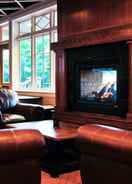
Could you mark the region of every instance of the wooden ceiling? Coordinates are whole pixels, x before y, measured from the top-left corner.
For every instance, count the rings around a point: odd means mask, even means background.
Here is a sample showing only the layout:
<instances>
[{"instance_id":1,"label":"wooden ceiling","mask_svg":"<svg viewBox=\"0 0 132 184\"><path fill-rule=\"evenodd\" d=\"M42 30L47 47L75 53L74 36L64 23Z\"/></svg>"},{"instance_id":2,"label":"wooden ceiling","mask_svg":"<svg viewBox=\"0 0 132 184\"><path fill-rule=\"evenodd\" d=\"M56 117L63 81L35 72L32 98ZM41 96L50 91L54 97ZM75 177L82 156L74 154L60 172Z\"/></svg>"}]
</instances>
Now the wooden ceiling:
<instances>
[{"instance_id":1,"label":"wooden ceiling","mask_svg":"<svg viewBox=\"0 0 132 184\"><path fill-rule=\"evenodd\" d=\"M28 7L35 4L44 1L42 0L0 0L0 19L4 17L5 18L11 14L17 11L26 9Z\"/></svg>"}]
</instances>

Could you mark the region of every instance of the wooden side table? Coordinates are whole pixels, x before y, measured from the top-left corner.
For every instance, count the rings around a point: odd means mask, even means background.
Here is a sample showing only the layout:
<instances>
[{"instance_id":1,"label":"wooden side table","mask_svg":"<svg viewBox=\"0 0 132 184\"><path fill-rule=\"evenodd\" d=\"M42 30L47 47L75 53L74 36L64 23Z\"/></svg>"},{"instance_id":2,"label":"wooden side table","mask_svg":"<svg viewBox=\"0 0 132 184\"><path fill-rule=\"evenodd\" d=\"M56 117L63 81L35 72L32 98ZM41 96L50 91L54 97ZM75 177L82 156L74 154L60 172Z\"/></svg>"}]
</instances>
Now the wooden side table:
<instances>
[{"instance_id":1,"label":"wooden side table","mask_svg":"<svg viewBox=\"0 0 132 184\"><path fill-rule=\"evenodd\" d=\"M76 168L76 169L79 168L79 161L77 152L75 146L75 139L77 135L77 130L75 129L56 128L53 128L51 133L48 131L43 134L45 138L47 146L48 153L44 156L43 161L43 168L49 171L52 176L55 177L56 177L61 173L65 171L70 171Z\"/></svg>"}]
</instances>

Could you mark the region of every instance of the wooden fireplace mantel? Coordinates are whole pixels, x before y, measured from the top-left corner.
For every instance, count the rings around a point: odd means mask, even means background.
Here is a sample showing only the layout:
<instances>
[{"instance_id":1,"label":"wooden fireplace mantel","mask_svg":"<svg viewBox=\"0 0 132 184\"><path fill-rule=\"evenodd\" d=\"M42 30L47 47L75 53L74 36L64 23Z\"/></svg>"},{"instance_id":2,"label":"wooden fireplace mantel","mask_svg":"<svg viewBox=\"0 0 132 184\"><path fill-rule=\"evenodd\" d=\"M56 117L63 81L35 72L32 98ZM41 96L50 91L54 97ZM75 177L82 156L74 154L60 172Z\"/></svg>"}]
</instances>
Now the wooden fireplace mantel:
<instances>
[{"instance_id":1,"label":"wooden fireplace mantel","mask_svg":"<svg viewBox=\"0 0 132 184\"><path fill-rule=\"evenodd\" d=\"M132 10L132 1L128 0L118 0L118 3L113 0L109 1L105 0L100 1L100 0L89 1L83 0L78 0L78 4L75 0L58 0L58 27L59 39L57 43L52 43L52 48L56 53L56 108L57 114L56 116L59 121L64 121L72 123L82 124L91 122L95 123L108 124L116 126L125 128L132 129ZM128 89L129 93L128 102L128 112L124 118L116 116L112 116L108 115L91 113L87 112L71 112L68 107L68 86L68 81L66 53L66 49L85 46L114 42L118 42L119 41L126 41L126 44L128 44L129 52L129 73L129 82Z\"/></svg>"},{"instance_id":2,"label":"wooden fireplace mantel","mask_svg":"<svg viewBox=\"0 0 132 184\"><path fill-rule=\"evenodd\" d=\"M52 49L56 51L57 50L61 50L70 48L86 46L91 45L107 43L121 41L125 40L128 41L132 40L132 23L130 23L130 24L114 26L113 27L109 27L93 30L88 31L80 33L75 35L69 36L63 39L56 43L53 43L52 45ZM128 43L130 43L129 41Z\"/></svg>"}]
</instances>

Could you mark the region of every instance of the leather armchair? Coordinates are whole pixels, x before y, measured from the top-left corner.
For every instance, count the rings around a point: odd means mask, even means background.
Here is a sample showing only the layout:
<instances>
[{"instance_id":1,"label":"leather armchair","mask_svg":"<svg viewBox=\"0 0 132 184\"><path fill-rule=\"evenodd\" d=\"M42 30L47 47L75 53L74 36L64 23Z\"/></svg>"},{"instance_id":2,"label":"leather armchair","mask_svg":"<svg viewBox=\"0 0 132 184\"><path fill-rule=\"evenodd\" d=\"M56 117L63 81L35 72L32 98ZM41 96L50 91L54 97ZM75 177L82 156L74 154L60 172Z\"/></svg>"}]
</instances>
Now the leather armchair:
<instances>
[{"instance_id":1,"label":"leather armchair","mask_svg":"<svg viewBox=\"0 0 132 184\"><path fill-rule=\"evenodd\" d=\"M43 136L36 130L16 130L10 129L12 130L2 129L4 130L0 130L0 182L4 184L40 184L41 182L40 158L43 152L43 148L45 144Z\"/></svg>"},{"instance_id":2,"label":"leather armchair","mask_svg":"<svg viewBox=\"0 0 132 184\"><path fill-rule=\"evenodd\" d=\"M93 124L89 124L83 126L79 128L78 132L77 145L81 153L80 166L82 182L84 184L118 184L116 183L123 184L131 184L132 182L132 131L101 125Z\"/></svg>"}]
</instances>

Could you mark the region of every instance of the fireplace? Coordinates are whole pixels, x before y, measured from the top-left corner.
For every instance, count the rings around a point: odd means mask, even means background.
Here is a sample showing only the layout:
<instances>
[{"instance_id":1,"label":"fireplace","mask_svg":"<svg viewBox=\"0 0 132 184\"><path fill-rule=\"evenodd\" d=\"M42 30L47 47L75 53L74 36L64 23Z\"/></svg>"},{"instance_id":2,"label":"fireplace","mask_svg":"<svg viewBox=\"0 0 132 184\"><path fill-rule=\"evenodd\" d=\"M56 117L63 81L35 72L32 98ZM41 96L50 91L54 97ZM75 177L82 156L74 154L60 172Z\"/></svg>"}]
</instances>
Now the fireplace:
<instances>
[{"instance_id":1,"label":"fireplace","mask_svg":"<svg viewBox=\"0 0 132 184\"><path fill-rule=\"evenodd\" d=\"M68 81L69 87L68 91L69 101L69 109L72 111L88 112L99 113L113 114L114 115L125 116L127 111L128 99L128 50L127 45L123 42L119 42L112 44L105 44L93 46L84 47L69 49L66 51L68 66Z\"/></svg>"},{"instance_id":2,"label":"fireplace","mask_svg":"<svg viewBox=\"0 0 132 184\"><path fill-rule=\"evenodd\" d=\"M60 122L65 122L69 125L70 124L80 125L88 123L95 123L111 125L129 129L132 129L132 23L132 2L128 0L124 1L120 0L116 4L114 0L109 1L103 0L102 1L98 0L92 1L78 0L77 4L75 0L65 1L57 0L58 12L58 42L51 45L56 54L56 119Z\"/></svg>"},{"instance_id":3,"label":"fireplace","mask_svg":"<svg viewBox=\"0 0 132 184\"><path fill-rule=\"evenodd\" d=\"M86 66L81 64L78 68L78 71L76 75L79 76L79 80L77 83L77 85L79 89L78 94L79 94L78 97L79 100L85 103L85 102L99 104L97 103L105 104L109 104L113 106L114 108L117 104L117 74L118 72L116 67L114 66Z\"/></svg>"}]
</instances>

